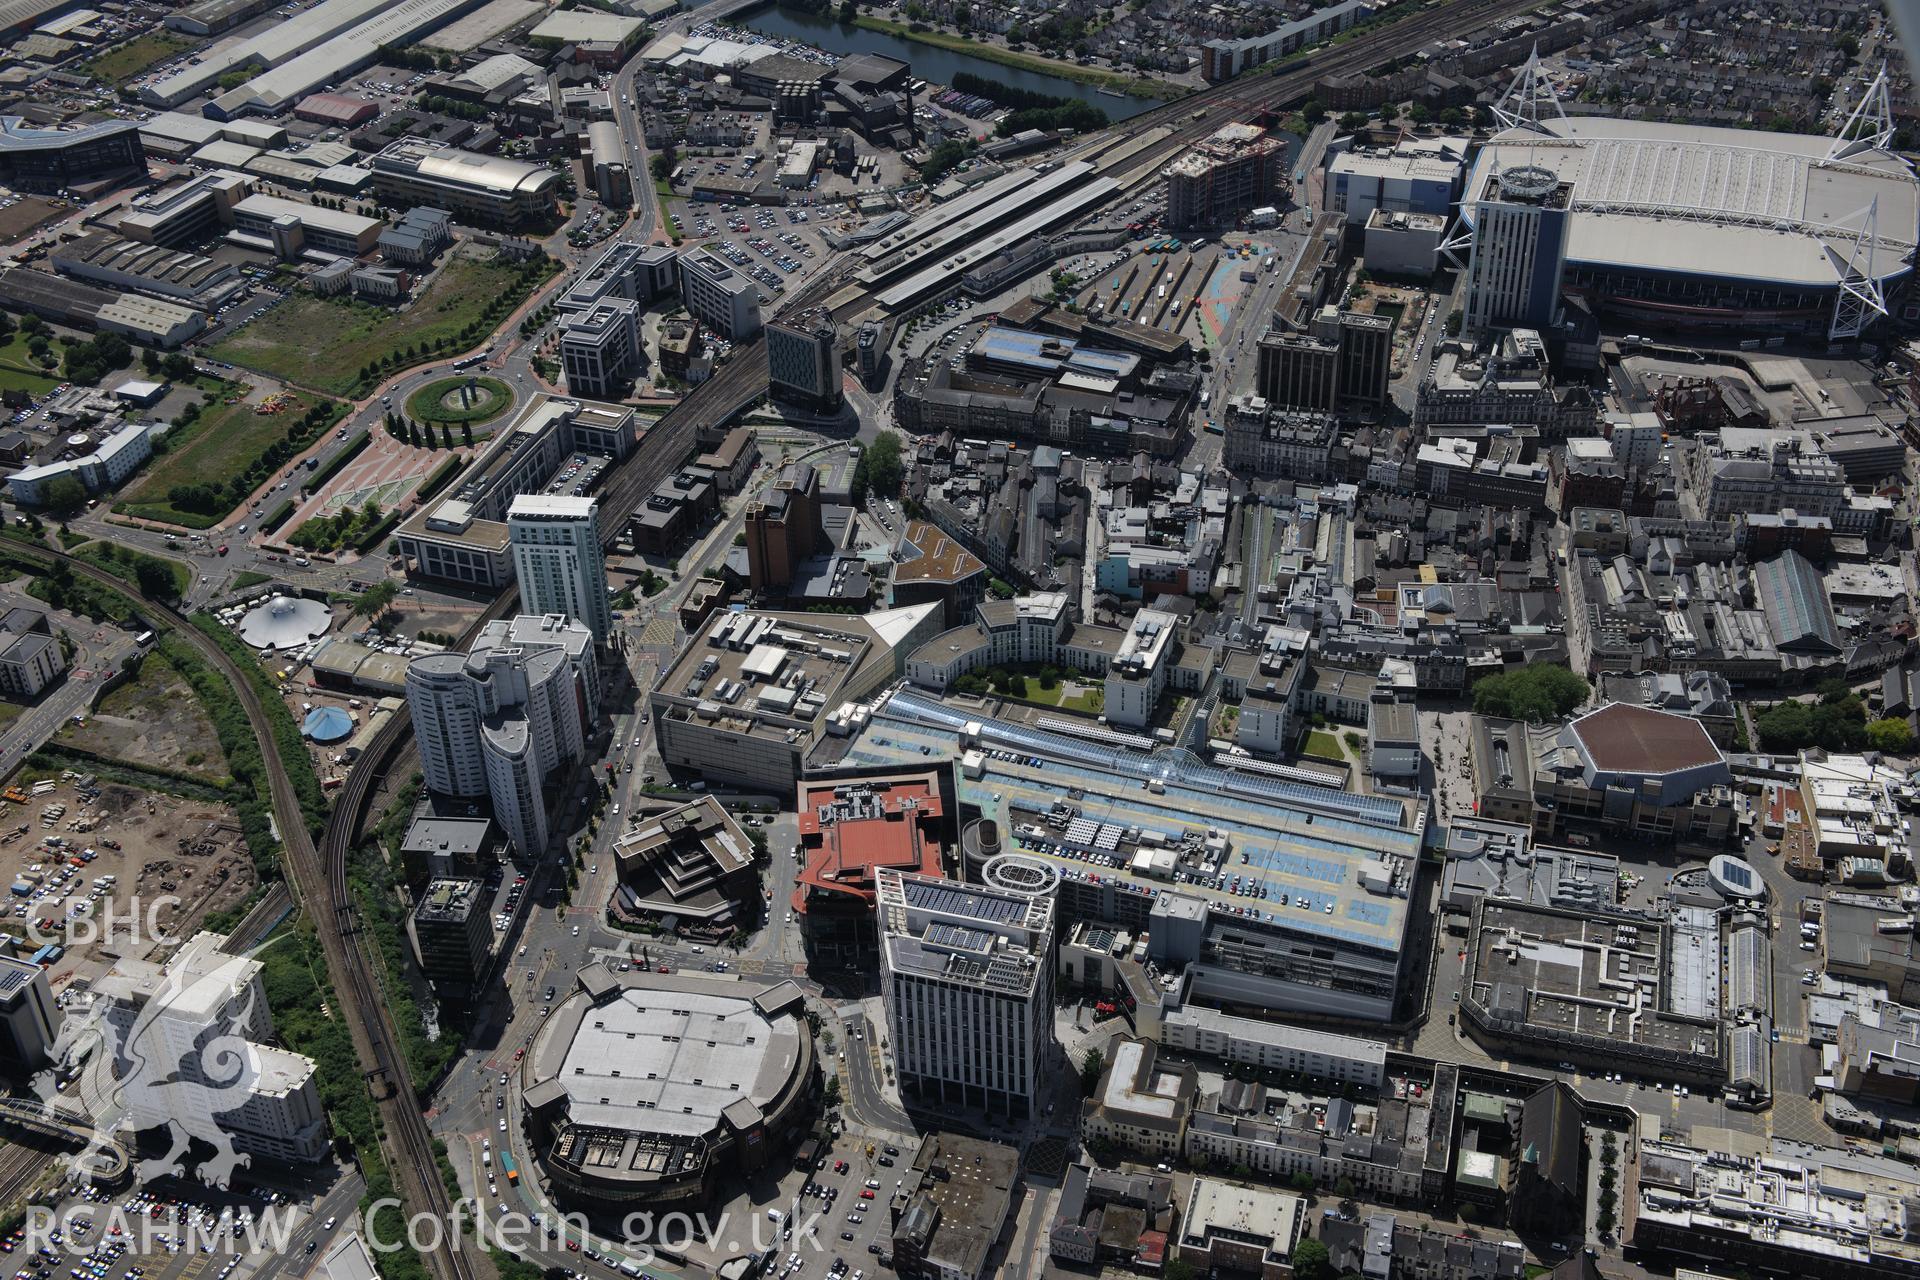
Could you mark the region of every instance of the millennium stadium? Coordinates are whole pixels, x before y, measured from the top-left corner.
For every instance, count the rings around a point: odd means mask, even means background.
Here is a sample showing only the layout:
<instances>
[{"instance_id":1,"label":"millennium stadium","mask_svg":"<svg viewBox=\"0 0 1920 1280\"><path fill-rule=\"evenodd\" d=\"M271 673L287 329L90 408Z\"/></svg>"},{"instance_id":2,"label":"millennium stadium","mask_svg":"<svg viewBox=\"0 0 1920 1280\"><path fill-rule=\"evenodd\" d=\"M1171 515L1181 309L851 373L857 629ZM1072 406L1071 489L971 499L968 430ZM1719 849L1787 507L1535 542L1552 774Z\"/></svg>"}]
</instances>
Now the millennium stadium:
<instances>
[{"instance_id":1,"label":"millennium stadium","mask_svg":"<svg viewBox=\"0 0 1920 1280\"><path fill-rule=\"evenodd\" d=\"M1503 125L1478 155L1461 205L1465 233L1498 197L1501 176L1544 169L1558 180L1557 206L1564 209L1564 263L1559 287L1615 321L1669 329L1738 330L1849 339L1884 315L1911 273L1920 224L1920 187L1909 164L1888 149L1892 131L1884 81L1876 81L1834 137L1560 114L1557 102L1533 88L1537 64L1530 63L1495 113Z\"/></svg>"}]
</instances>

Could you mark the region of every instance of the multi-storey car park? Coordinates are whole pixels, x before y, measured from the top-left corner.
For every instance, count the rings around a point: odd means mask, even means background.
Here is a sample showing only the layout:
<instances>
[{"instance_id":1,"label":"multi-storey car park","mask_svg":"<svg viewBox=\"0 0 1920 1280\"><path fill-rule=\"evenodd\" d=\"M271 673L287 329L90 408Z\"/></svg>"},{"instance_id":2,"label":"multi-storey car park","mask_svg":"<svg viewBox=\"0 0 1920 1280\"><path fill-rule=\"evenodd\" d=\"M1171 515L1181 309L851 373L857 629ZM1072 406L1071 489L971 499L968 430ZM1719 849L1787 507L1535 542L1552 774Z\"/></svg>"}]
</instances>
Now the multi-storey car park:
<instances>
[{"instance_id":1,"label":"multi-storey car park","mask_svg":"<svg viewBox=\"0 0 1920 1280\"><path fill-rule=\"evenodd\" d=\"M1218 769L1182 751L1146 752L1145 741L1117 733L1096 739L974 715L904 688L874 706L863 730L840 752L845 763L880 768L957 758L959 802L987 819L962 835L966 876L976 879L1005 846L1060 869L1063 922L1097 921L1151 932L1151 955L1166 973L1186 972L1170 999L1370 1021L1392 1019L1400 991L1410 918L1408 893L1426 821L1416 805L1393 797L1352 794L1277 777Z\"/></svg>"}]
</instances>

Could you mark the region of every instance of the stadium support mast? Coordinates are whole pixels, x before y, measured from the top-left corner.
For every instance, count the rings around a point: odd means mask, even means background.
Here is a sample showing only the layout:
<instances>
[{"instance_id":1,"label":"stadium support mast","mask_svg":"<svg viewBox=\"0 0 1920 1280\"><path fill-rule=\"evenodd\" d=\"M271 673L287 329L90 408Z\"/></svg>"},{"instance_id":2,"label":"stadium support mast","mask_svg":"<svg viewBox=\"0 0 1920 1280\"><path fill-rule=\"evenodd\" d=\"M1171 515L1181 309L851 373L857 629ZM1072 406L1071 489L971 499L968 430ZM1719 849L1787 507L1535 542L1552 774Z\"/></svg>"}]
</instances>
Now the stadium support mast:
<instances>
[{"instance_id":1,"label":"stadium support mast","mask_svg":"<svg viewBox=\"0 0 1920 1280\"><path fill-rule=\"evenodd\" d=\"M1895 132L1885 63L1880 69L1833 138L1825 157L1826 162L1845 159L1863 150L1887 149Z\"/></svg>"},{"instance_id":2,"label":"stadium support mast","mask_svg":"<svg viewBox=\"0 0 1920 1280\"><path fill-rule=\"evenodd\" d=\"M1874 319L1889 315L1884 293L1875 271L1877 244L1877 196L1869 205L1843 221L1847 224L1860 223L1860 234L1851 240L1851 247L1844 257L1830 242L1825 247L1836 272L1839 286L1829 330L1829 340L1856 339Z\"/></svg>"},{"instance_id":3,"label":"stadium support mast","mask_svg":"<svg viewBox=\"0 0 1920 1280\"><path fill-rule=\"evenodd\" d=\"M1556 92L1540 61L1536 44L1506 92L1490 108L1503 128L1524 129L1545 133L1544 120L1549 117L1564 121L1566 117Z\"/></svg>"}]
</instances>

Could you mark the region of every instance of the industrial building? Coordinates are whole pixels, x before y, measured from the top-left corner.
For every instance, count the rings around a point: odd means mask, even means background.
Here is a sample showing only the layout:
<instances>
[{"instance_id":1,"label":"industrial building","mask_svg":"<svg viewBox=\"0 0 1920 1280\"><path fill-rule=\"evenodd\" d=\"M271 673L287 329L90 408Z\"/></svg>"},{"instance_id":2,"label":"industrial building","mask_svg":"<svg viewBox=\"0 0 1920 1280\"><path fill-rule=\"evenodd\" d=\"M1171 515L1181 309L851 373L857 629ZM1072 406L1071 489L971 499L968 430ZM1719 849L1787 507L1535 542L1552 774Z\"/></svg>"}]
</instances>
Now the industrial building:
<instances>
[{"instance_id":1,"label":"industrial building","mask_svg":"<svg viewBox=\"0 0 1920 1280\"><path fill-rule=\"evenodd\" d=\"M207 317L197 309L151 298L114 293L29 268L15 267L0 271L0 303L13 311L36 314L50 321L76 327L119 333L135 342L173 350L205 329Z\"/></svg>"},{"instance_id":2,"label":"industrial building","mask_svg":"<svg viewBox=\"0 0 1920 1280\"><path fill-rule=\"evenodd\" d=\"M802 990L789 980L766 985L722 975L692 973L656 974L644 966L620 973L597 961L581 970L575 988L541 1021L517 1074L526 1135L559 1200L621 1209L709 1201L722 1175L748 1175L786 1160L786 1148L811 1121L819 1074Z\"/></svg>"},{"instance_id":3,"label":"industrial building","mask_svg":"<svg viewBox=\"0 0 1920 1280\"><path fill-rule=\"evenodd\" d=\"M391 0L325 0L247 39L213 47L203 58L140 88L141 100L151 106L171 108L216 90L221 79L231 73L260 67L275 68L365 23L384 10Z\"/></svg>"},{"instance_id":4,"label":"industrial building","mask_svg":"<svg viewBox=\"0 0 1920 1280\"><path fill-rule=\"evenodd\" d=\"M1015 1116L1031 1115L1047 1074L1057 1070L1053 1018L1055 904L1050 890L1060 879L1056 868L1007 854L985 884L968 884L886 868L875 871L881 961L880 980L893 1059L902 1094L932 1108L955 1105Z\"/></svg>"},{"instance_id":5,"label":"industrial building","mask_svg":"<svg viewBox=\"0 0 1920 1280\"><path fill-rule=\"evenodd\" d=\"M402 46L477 7L484 0L400 0L343 31L336 32L285 61L268 67L242 84L218 94L203 110L214 119L231 120L247 115L276 115L286 112L308 95L335 85L357 71L374 63L383 49ZM297 15L285 25L295 27L322 11L319 7Z\"/></svg>"},{"instance_id":6,"label":"industrial building","mask_svg":"<svg viewBox=\"0 0 1920 1280\"><path fill-rule=\"evenodd\" d=\"M48 262L60 273L100 285L168 299L210 312L240 293L245 283L232 262L217 262L197 254L124 239L109 232L93 232L59 244L48 253Z\"/></svg>"},{"instance_id":7,"label":"industrial building","mask_svg":"<svg viewBox=\"0 0 1920 1280\"><path fill-rule=\"evenodd\" d=\"M219 35L273 7L272 0L199 0L165 15L164 24L168 29L196 36Z\"/></svg>"},{"instance_id":8,"label":"industrial building","mask_svg":"<svg viewBox=\"0 0 1920 1280\"><path fill-rule=\"evenodd\" d=\"M417 138L402 138L372 157L373 185L383 200L401 207L424 204L447 210L459 220L489 225L510 226L549 219L554 212L562 176L554 169L504 157L488 156Z\"/></svg>"},{"instance_id":9,"label":"industrial building","mask_svg":"<svg viewBox=\"0 0 1920 1280\"><path fill-rule=\"evenodd\" d=\"M1171 164L1167 176L1167 227L1178 229L1231 225L1241 212L1273 203L1284 184L1285 143L1257 125L1237 122L1221 128Z\"/></svg>"},{"instance_id":10,"label":"industrial building","mask_svg":"<svg viewBox=\"0 0 1920 1280\"><path fill-rule=\"evenodd\" d=\"M252 185L243 175L223 170L200 174L183 183L132 199L114 228L122 237L141 243L175 247L198 242L234 224L234 208L250 194Z\"/></svg>"},{"instance_id":11,"label":"industrial building","mask_svg":"<svg viewBox=\"0 0 1920 1280\"><path fill-rule=\"evenodd\" d=\"M145 155L137 123L128 120L110 119L91 124L41 125L17 115L0 115L0 183L15 192L56 191L114 177L145 175Z\"/></svg>"}]
</instances>

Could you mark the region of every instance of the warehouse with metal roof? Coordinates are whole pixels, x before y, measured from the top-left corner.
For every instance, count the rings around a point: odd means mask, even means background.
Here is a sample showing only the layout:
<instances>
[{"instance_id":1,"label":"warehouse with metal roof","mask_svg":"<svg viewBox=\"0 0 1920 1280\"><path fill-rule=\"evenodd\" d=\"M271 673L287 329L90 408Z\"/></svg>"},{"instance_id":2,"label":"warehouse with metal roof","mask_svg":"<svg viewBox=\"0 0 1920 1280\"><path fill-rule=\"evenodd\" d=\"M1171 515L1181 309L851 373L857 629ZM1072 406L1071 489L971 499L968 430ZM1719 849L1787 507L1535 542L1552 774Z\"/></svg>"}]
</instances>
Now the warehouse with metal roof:
<instances>
[{"instance_id":1,"label":"warehouse with metal roof","mask_svg":"<svg viewBox=\"0 0 1920 1280\"><path fill-rule=\"evenodd\" d=\"M345 77L373 63L382 49L402 46L477 7L484 0L402 0L390 7L215 98L205 112L216 119L228 119L247 114L279 114L307 95L341 81Z\"/></svg>"}]
</instances>

